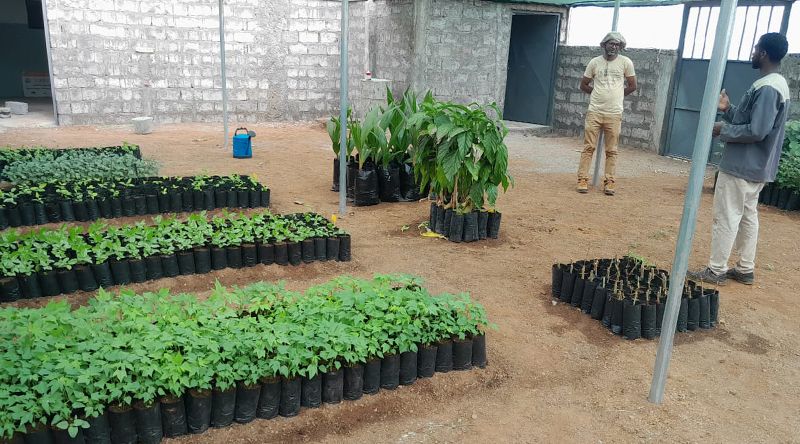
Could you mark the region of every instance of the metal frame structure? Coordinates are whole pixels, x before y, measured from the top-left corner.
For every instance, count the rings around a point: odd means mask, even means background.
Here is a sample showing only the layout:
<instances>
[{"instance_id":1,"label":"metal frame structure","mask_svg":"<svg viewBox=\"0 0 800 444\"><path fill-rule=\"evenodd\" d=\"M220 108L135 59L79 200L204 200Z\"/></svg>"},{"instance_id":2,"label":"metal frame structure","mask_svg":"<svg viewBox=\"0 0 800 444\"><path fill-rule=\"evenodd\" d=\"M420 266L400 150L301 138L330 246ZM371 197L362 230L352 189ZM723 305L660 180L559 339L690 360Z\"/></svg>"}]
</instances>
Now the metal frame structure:
<instances>
[{"instance_id":1,"label":"metal frame structure","mask_svg":"<svg viewBox=\"0 0 800 444\"><path fill-rule=\"evenodd\" d=\"M720 1L701 1L684 4L684 9L679 41L676 51L677 59L670 86L668 109L665 115L665 130L661 136L659 154L667 156L671 154L669 150L670 135L672 134L679 91L682 70L686 60L708 60L701 57L705 52L704 48L700 51L701 58L684 57L687 43L686 39L690 21L690 13L692 8L712 7L720 7ZM771 0L765 1L749 0L738 1L737 7L751 7L784 6L783 15L781 23L780 32L785 35L788 29L789 18L794 0ZM727 60L728 55L726 52L726 62L749 62L749 60ZM707 27L704 42L704 46L711 28ZM742 34L747 27L743 23ZM740 47L743 40L740 36ZM691 54L695 53L693 47ZM738 50L737 56L742 52ZM696 35L696 30L692 35Z\"/></svg>"}]
</instances>

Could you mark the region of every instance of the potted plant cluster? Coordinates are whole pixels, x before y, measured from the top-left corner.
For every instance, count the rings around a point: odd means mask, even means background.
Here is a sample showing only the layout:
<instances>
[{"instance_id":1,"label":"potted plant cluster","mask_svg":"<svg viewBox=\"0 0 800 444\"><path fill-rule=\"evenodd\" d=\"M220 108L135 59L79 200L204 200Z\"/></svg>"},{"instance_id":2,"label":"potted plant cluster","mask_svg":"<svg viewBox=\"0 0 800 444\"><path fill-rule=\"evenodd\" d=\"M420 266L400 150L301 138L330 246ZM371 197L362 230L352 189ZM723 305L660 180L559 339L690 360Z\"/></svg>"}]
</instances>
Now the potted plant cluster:
<instances>
[{"instance_id":1,"label":"potted plant cluster","mask_svg":"<svg viewBox=\"0 0 800 444\"><path fill-rule=\"evenodd\" d=\"M455 242L466 242L499 237L501 214L495 207L500 187L505 191L514 181L508 173L508 151L504 141L507 131L502 119L500 111L494 103L485 108L476 104L466 105L436 101L429 93L420 105L420 110L409 119L409 124L418 131L418 141L413 151L415 174L423 187L428 186L435 197L430 209L429 228Z\"/></svg>"},{"instance_id":2,"label":"potted plant cluster","mask_svg":"<svg viewBox=\"0 0 800 444\"><path fill-rule=\"evenodd\" d=\"M71 148L63 149L39 148L0 148L0 180L8 180L8 177L3 174L6 167L20 161L26 161L44 158L50 160L63 156L72 156L87 153L93 155L112 155L123 156L130 155L138 159L142 158L140 149L138 145L124 143L119 146L88 148Z\"/></svg>"},{"instance_id":3,"label":"potted plant cluster","mask_svg":"<svg viewBox=\"0 0 800 444\"><path fill-rule=\"evenodd\" d=\"M417 278L402 275L378 275L370 280L341 277L299 293L286 290L281 284L258 283L242 288L225 288L219 285L206 300L187 294L172 295L168 290L138 295L126 290L115 296L102 291L86 305L74 310L63 300L38 309L1 308L0 361L15 364L0 367L3 394L0 398L0 439L30 442L158 442L162 439L260 419L297 416L302 407L311 408L358 398L442 372L487 366L485 332L488 325L484 309L465 294L432 296Z\"/></svg>"},{"instance_id":4,"label":"potted plant cluster","mask_svg":"<svg viewBox=\"0 0 800 444\"><path fill-rule=\"evenodd\" d=\"M70 155L56 155L54 150L50 156L44 154L29 160L19 160L5 167L3 173L7 180L15 184L47 182L56 178L67 181L88 179L119 178L137 178L158 175L158 162L151 160L138 158L131 154L99 153L94 153L87 151L66 150Z\"/></svg>"},{"instance_id":5,"label":"potted plant cluster","mask_svg":"<svg viewBox=\"0 0 800 444\"><path fill-rule=\"evenodd\" d=\"M268 207L270 203L270 189L258 182L255 176L234 175L225 176L153 177L120 179L114 178L40 182L19 184L9 190L0 191L0 229L49 223L77 221L91 221L101 218L116 218L126 216L211 210L218 208L245 208Z\"/></svg>"},{"instance_id":6,"label":"potted plant cluster","mask_svg":"<svg viewBox=\"0 0 800 444\"><path fill-rule=\"evenodd\" d=\"M57 229L42 229L25 233L9 230L0 234L0 301L4 302L73 292L79 290L92 291L98 288L175 276L209 272L213 269L249 267L259 264L299 265L304 262L332 260L347 261L351 260L351 240L349 235L319 214L305 213L282 216L266 212L250 215L225 212L221 215L209 218L205 212L190 215L186 220L157 216L151 226L142 222L116 227L96 222L86 229L64 226Z\"/></svg>"},{"instance_id":7,"label":"potted plant cluster","mask_svg":"<svg viewBox=\"0 0 800 444\"><path fill-rule=\"evenodd\" d=\"M554 264L552 268L552 298L580 309L594 319L600 321L615 334L631 340L641 338L652 339L660 335L666 300L669 289L669 272L646 264L638 258L627 257L620 259L597 259L580 261L568 264ZM687 280L683 286L680 310L677 322L677 332L716 328L719 316L719 291L700 282Z\"/></svg>"},{"instance_id":8,"label":"potted plant cluster","mask_svg":"<svg viewBox=\"0 0 800 444\"><path fill-rule=\"evenodd\" d=\"M408 118L417 112L419 104L416 95L411 91L406 91L402 98L396 99L387 87L387 105L374 107L367 112L363 120L358 120L352 116L352 112L348 109L347 136L347 194L357 206L373 205L382 202L396 202L417 201L426 194L415 180L411 157L416 138L416 130L408 125ZM335 157L333 164L333 191L339 191L339 162L341 123L338 117L332 117L327 126Z\"/></svg>"},{"instance_id":9,"label":"potted plant cluster","mask_svg":"<svg viewBox=\"0 0 800 444\"><path fill-rule=\"evenodd\" d=\"M455 242L467 242L498 237L502 214L494 208L500 187L504 191L514 183L508 172L508 151L504 141L507 132L499 108L494 104L483 106L475 104L466 105L437 101L429 92L420 102L412 91L406 91L401 99L396 100L387 88L387 105L370 109L362 123L348 115L347 153L348 163L348 193L353 196L356 205L371 205L382 201L415 200L430 192L436 200L431 205L429 228ZM333 190L338 191L339 175L338 157L340 146L341 124L335 116L328 122L328 131L337 157L334 161ZM411 197L405 190L413 190Z\"/></svg>"},{"instance_id":10,"label":"potted plant cluster","mask_svg":"<svg viewBox=\"0 0 800 444\"><path fill-rule=\"evenodd\" d=\"M800 210L800 121L791 121L786 123L785 130L785 140L775 183L766 183L759 196L759 202L768 205L784 210L793 211Z\"/></svg>"}]
</instances>

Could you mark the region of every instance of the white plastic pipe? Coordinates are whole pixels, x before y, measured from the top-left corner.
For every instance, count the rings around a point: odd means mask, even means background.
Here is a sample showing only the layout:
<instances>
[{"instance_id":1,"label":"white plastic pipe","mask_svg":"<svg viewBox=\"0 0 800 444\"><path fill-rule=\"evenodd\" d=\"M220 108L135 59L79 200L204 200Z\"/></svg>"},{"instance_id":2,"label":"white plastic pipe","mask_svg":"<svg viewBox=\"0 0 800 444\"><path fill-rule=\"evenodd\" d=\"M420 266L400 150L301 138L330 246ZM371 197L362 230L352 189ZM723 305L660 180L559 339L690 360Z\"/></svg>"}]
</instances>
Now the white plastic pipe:
<instances>
[{"instance_id":1,"label":"white plastic pipe","mask_svg":"<svg viewBox=\"0 0 800 444\"><path fill-rule=\"evenodd\" d=\"M223 0L219 0L219 23L221 70L221 76L223 115L224 134L223 149L227 148L228 136L228 101L226 75L225 41L224 11Z\"/></svg>"},{"instance_id":2,"label":"white plastic pipe","mask_svg":"<svg viewBox=\"0 0 800 444\"><path fill-rule=\"evenodd\" d=\"M346 213L347 173L347 126L348 96L348 44L349 22L349 0L342 0L341 21L340 56L340 123L339 180L339 217L344 217Z\"/></svg>"},{"instance_id":3,"label":"white plastic pipe","mask_svg":"<svg viewBox=\"0 0 800 444\"><path fill-rule=\"evenodd\" d=\"M365 78L367 78L367 73L371 74L370 61L370 15L372 0L367 0L364 5L365 11L365 44L364 46L365 50L364 73Z\"/></svg>"}]
</instances>

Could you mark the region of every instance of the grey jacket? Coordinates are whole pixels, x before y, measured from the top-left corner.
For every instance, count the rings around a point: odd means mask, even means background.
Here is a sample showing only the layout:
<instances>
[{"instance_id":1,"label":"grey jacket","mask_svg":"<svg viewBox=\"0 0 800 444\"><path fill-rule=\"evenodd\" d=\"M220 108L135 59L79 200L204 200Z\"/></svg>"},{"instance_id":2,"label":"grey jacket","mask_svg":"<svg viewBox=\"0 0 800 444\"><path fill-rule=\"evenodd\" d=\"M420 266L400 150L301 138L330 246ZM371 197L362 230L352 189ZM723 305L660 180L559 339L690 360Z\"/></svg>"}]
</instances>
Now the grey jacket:
<instances>
[{"instance_id":1,"label":"grey jacket","mask_svg":"<svg viewBox=\"0 0 800 444\"><path fill-rule=\"evenodd\" d=\"M784 128L789 108L788 89L769 85L760 85L758 80L745 94L738 106L732 106L721 116L727 123L721 128L720 139L726 144L719 170L751 182L773 182L776 176L784 139Z\"/></svg>"}]
</instances>

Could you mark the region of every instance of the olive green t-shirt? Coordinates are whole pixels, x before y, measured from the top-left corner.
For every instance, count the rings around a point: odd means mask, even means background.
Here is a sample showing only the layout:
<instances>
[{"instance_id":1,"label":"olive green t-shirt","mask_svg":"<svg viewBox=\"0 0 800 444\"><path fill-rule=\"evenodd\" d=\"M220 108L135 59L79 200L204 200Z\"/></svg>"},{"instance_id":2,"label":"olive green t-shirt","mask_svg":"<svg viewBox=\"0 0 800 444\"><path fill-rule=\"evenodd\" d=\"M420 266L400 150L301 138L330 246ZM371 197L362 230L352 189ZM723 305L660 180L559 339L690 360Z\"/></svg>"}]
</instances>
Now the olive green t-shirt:
<instances>
[{"instance_id":1,"label":"olive green t-shirt","mask_svg":"<svg viewBox=\"0 0 800 444\"><path fill-rule=\"evenodd\" d=\"M593 91L591 95L588 111L612 115L622 114L624 96L625 78L635 76L634 65L630 59L619 54L614 60L608 61L602 56L595 57L588 64L584 74L585 77L593 79Z\"/></svg>"}]
</instances>

